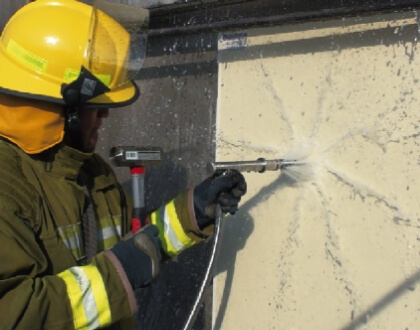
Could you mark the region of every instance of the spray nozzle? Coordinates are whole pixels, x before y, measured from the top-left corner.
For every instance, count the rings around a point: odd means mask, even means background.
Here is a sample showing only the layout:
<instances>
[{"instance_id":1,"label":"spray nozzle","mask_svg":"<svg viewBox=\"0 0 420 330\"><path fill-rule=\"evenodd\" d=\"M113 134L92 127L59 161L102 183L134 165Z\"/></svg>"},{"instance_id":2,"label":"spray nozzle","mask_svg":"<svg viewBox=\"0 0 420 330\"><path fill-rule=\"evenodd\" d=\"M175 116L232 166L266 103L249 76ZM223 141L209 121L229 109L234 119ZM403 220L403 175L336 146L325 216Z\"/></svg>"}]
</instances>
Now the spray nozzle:
<instances>
[{"instance_id":1,"label":"spray nozzle","mask_svg":"<svg viewBox=\"0 0 420 330\"><path fill-rule=\"evenodd\" d=\"M213 174L219 172L223 172L231 170L236 170L242 172L257 172L262 173L266 171L274 171L283 170L288 167L301 164L303 163L296 160L277 159L273 160L267 160L263 158L260 158L255 161L245 161L223 162L218 162L208 163L207 167L208 173Z\"/></svg>"}]
</instances>

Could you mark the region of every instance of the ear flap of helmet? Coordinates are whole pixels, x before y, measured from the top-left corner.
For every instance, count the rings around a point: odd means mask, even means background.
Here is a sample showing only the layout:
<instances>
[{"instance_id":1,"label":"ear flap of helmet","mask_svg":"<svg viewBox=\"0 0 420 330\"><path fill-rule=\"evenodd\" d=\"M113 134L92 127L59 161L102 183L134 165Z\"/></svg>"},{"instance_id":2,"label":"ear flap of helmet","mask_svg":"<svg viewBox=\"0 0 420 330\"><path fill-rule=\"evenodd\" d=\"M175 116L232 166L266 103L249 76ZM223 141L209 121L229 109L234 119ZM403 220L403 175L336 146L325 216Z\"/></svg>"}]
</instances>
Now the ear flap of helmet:
<instances>
[{"instance_id":1,"label":"ear flap of helmet","mask_svg":"<svg viewBox=\"0 0 420 330\"><path fill-rule=\"evenodd\" d=\"M77 79L69 84L62 84L62 91L63 99L66 105L67 106L73 108L86 103L89 100L110 90L105 84L85 68L82 66L81 72Z\"/></svg>"}]
</instances>

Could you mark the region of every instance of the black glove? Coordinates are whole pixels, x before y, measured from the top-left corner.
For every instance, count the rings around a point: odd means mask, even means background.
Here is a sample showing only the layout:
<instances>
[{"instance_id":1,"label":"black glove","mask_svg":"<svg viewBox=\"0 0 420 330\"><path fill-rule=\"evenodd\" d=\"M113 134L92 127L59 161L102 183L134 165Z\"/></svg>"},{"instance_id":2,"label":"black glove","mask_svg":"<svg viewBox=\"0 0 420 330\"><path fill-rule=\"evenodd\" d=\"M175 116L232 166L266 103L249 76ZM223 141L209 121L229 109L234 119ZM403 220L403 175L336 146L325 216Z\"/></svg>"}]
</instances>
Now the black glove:
<instances>
[{"instance_id":1,"label":"black glove","mask_svg":"<svg viewBox=\"0 0 420 330\"><path fill-rule=\"evenodd\" d=\"M146 286L156 277L159 271L159 265L162 258L161 249L161 243L158 237L159 231L155 225L147 225L133 235L132 237L125 241L121 241L111 248L111 250L119 260L133 288L134 289Z\"/></svg>"},{"instance_id":2,"label":"black glove","mask_svg":"<svg viewBox=\"0 0 420 330\"><path fill-rule=\"evenodd\" d=\"M202 229L210 224L214 221L217 203L220 204L222 212L233 214L237 211L239 202L242 196L246 193L247 185L244 176L239 172L235 170L230 170L225 172L217 173L206 179L194 188L194 207L197 220L199 227Z\"/></svg>"}]
</instances>

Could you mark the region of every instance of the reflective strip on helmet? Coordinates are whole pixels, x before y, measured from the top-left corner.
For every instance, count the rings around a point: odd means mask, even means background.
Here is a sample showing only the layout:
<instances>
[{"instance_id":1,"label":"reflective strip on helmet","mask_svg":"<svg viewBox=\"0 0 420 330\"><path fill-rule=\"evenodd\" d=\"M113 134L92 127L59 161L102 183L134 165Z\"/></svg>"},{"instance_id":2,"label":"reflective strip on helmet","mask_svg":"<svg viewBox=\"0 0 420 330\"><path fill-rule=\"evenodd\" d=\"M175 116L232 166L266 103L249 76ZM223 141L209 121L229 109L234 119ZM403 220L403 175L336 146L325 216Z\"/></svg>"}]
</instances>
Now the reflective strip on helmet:
<instances>
[{"instance_id":1,"label":"reflective strip on helmet","mask_svg":"<svg viewBox=\"0 0 420 330\"><path fill-rule=\"evenodd\" d=\"M64 82L69 83L75 80L79 77L81 71L69 68L68 67L65 71L63 79ZM107 74L94 74L96 78L101 81L104 85L109 86L111 82L111 75Z\"/></svg>"},{"instance_id":2,"label":"reflective strip on helmet","mask_svg":"<svg viewBox=\"0 0 420 330\"><path fill-rule=\"evenodd\" d=\"M65 71L63 79L64 82L69 83L77 79L80 74L80 70L76 70L68 68L66 68Z\"/></svg>"},{"instance_id":3,"label":"reflective strip on helmet","mask_svg":"<svg viewBox=\"0 0 420 330\"><path fill-rule=\"evenodd\" d=\"M7 47L7 51L17 59L19 60L27 66L34 70L38 72L44 73L46 71L48 64L47 60L36 55L27 50L11 39L8 43Z\"/></svg>"},{"instance_id":4,"label":"reflective strip on helmet","mask_svg":"<svg viewBox=\"0 0 420 330\"><path fill-rule=\"evenodd\" d=\"M175 205L173 200L167 204L151 214L151 222L156 225L159 229L159 237L162 243L162 247L169 256L173 256L178 254L185 249L197 243L189 237L184 231L179 218L177 214Z\"/></svg>"},{"instance_id":5,"label":"reflective strip on helmet","mask_svg":"<svg viewBox=\"0 0 420 330\"><path fill-rule=\"evenodd\" d=\"M101 276L97 268L91 265L79 267L73 267L57 275L64 280L71 305L74 321L74 325L76 329L95 329L110 324L112 320L110 308L106 290Z\"/></svg>"}]
</instances>

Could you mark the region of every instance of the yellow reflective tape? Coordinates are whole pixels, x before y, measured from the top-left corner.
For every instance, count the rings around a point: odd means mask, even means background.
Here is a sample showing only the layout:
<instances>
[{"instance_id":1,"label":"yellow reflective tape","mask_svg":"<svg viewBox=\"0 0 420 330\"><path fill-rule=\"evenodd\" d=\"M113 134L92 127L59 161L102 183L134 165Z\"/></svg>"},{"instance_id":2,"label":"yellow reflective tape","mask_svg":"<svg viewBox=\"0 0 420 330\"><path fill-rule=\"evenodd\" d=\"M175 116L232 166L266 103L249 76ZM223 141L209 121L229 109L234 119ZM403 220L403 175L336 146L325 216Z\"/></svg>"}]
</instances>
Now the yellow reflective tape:
<instances>
[{"instance_id":1,"label":"yellow reflective tape","mask_svg":"<svg viewBox=\"0 0 420 330\"><path fill-rule=\"evenodd\" d=\"M162 243L162 247L169 256L173 256L178 254L185 249L197 243L193 240L185 233L177 214L175 206L174 201L172 201L165 205L167 206L161 208L157 211L152 213L151 218L151 222L156 225L159 229L159 237Z\"/></svg>"},{"instance_id":2,"label":"yellow reflective tape","mask_svg":"<svg viewBox=\"0 0 420 330\"><path fill-rule=\"evenodd\" d=\"M73 267L57 275L65 281L73 313L74 323L75 329L94 329L105 326L110 324L112 320L109 303L105 287L101 276L97 268L93 265L78 267Z\"/></svg>"},{"instance_id":3,"label":"yellow reflective tape","mask_svg":"<svg viewBox=\"0 0 420 330\"><path fill-rule=\"evenodd\" d=\"M101 275L96 267L92 265L82 267L90 280L91 288L96 303L98 316L98 320L101 327L105 326L110 324L112 320L110 307L106 289Z\"/></svg>"},{"instance_id":4,"label":"yellow reflective tape","mask_svg":"<svg viewBox=\"0 0 420 330\"><path fill-rule=\"evenodd\" d=\"M36 71L43 73L46 71L48 64L47 60L38 56L27 50L11 39L8 43L7 47L7 51L22 62L27 66Z\"/></svg>"},{"instance_id":5,"label":"yellow reflective tape","mask_svg":"<svg viewBox=\"0 0 420 330\"><path fill-rule=\"evenodd\" d=\"M87 318L85 314L84 307L82 302L83 300L83 296L79 286L79 284L72 272L70 270L66 270L56 276L62 278L66 285L68 295L73 313L74 325L75 329L87 329L87 325L88 323Z\"/></svg>"},{"instance_id":6,"label":"yellow reflective tape","mask_svg":"<svg viewBox=\"0 0 420 330\"><path fill-rule=\"evenodd\" d=\"M176 254L176 250L175 249L167 238L165 234L164 225L162 214L164 215L165 211L164 207L161 208L153 212L150 217L151 219L151 223L157 226L159 230L159 237L161 241L162 245L162 249L166 252L166 254L170 256L174 256Z\"/></svg>"},{"instance_id":7,"label":"yellow reflective tape","mask_svg":"<svg viewBox=\"0 0 420 330\"><path fill-rule=\"evenodd\" d=\"M95 75L105 86L109 86L111 81L111 75L103 74L95 74Z\"/></svg>"},{"instance_id":8,"label":"yellow reflective tape","mask_svg":"<svg viewBox=\"0 0 420 330\"><path fill-rule=\"evenodd\" d=\"M69 83L77 79L80 74L80 70L70 69L72 68L66 68L64 74L63 81L67 83ZM111 81L111 75L107 74L94 74L104 85L109 86Z\"/></svg>"},{"instance_id":9,"label":"yellow reflective tape","mask_svg":"<svg viewBox=\"0 0 420 330\"><path fill-rule=\"evenodd\" d=\"M70 68L66 68L65 71L63 79L64 82L69 83L77 79L77 78L80 74L80 70L75 70Z\"/></svg>"},{"instance_id":10,"label":"yellow reflective tape","mask_svg":"<svg viewBox=\"0 0 420 330\"><path fill-rule=\"evenodd\" d=\"M169 217L170 224L179 241L183 246L184 249L190 247L196 243L196 242L189 237L185 232L182 226L179 218L177 214L175 205L174 201L172 201L166 205L166 211Z\"/></svg>"}]
</instances>

